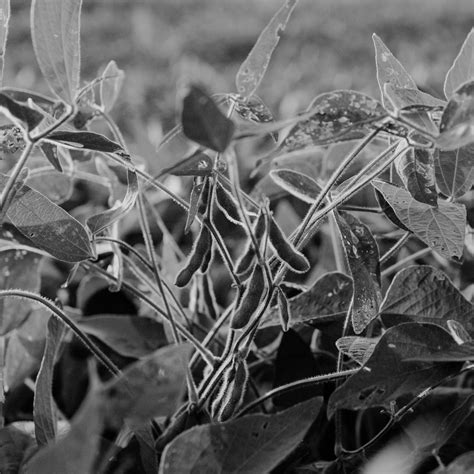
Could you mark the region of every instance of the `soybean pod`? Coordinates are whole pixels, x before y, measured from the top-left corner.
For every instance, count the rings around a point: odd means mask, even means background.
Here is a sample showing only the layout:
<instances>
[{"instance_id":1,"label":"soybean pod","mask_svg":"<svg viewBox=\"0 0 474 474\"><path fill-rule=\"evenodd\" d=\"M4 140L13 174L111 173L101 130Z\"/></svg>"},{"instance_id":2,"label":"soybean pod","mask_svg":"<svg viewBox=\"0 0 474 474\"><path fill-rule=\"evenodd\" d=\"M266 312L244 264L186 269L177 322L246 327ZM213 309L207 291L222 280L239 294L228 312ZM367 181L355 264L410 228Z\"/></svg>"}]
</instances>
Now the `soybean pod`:
<instances>
[{"instance_id":1,"label":"soybean pod","mask_svg":"<svg viewBox=\"0 0 474 474\"><path fill-rule=\"evenodd\" d=\"M233 379L227 387L223 397L217 417L218 421L222 422L227 420L232 417L232 416L241 405L245 395L248 383L249 373L248 367L245 360L237 360Z\"/></svg>"}]
</instances>

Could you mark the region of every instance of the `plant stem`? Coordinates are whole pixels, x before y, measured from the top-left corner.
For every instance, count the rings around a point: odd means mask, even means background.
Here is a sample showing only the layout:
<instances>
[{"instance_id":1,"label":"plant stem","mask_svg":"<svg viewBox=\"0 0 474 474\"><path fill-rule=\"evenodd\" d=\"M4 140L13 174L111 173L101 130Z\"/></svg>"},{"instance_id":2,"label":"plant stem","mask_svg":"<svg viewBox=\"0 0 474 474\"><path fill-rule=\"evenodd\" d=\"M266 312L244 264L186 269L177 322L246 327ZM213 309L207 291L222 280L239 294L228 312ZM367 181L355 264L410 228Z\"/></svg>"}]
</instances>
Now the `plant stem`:
<instances>
[{"instance_id":1,"label":"plant stem","mask_svg":"<svg viewBox=\"0 0 474 474\"><path fill-rule=\"evenodd\" d=\"M432 252L432 250L429 246L409 255L405 258L397 262L391 266L381 272L381 277L386 277L390 275L406 265L408 263Z\"/></svg>"},{"instance_id":2,"label":"plant stem","mask_svg":"<svg viewBox=\"0 0 474 474\"><path fill-rule=\"evenodd\" d=\"M386 253L382 256L381 257L379 262L382 264L394 255L400 249L404 246L404 245L409 239L411 235L411 232L406 232Z\"/></svg>"}]
</instances>

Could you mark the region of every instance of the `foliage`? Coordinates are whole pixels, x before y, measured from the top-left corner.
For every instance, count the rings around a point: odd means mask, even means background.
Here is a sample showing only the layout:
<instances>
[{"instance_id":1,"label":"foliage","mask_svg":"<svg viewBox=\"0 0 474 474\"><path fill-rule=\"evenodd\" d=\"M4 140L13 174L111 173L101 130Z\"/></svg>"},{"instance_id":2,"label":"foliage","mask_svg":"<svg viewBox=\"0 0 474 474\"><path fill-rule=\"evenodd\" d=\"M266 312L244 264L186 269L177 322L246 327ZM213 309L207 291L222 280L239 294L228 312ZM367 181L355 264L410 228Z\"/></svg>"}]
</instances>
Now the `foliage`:
<instances>
[{"instance_id":1,"label":"foliage","mask_svg":"<svg viewBox=\"0 0 474 474\"><path fill-rule=\"evenodd\" d=\"M159 164L161 151L180 140L187 150L163 165L160 174L152 177L144 160L132 152L111 114L120 98L125 73L111 60L91 82L81 80L80 0L32 0L31 29L36 59L53 96L4 87L0 92L0 110L5 118L1 150L14 165L0 177L1 336L0 463L2 472L212 472L350 472L378 461L399 445L414 444L401 458L406 468L440 472L452 472L471 458L474 447L466 433L472 426L473 293L472 192L474 181L474 78L472 66L474 35L470 33L445 80L446 101L423 92L378 36L373 35L381 101L356 91L338 90L318 95L299 116L278 121L256 93L297 2L286 0L263 31L236 75L237 93L212 94L195 79L184 88L179 124L164 137L153 158ZM74 197L80 179L101 190L102 200L91 193L81 203ZM249 147L257 156L251 180L240 164ZM8 16L0 36L7 39ZM24 402L28 390L35 392L31 402ZM420 441L420 426L430 433Z\"/></svg>"}]
</instances>

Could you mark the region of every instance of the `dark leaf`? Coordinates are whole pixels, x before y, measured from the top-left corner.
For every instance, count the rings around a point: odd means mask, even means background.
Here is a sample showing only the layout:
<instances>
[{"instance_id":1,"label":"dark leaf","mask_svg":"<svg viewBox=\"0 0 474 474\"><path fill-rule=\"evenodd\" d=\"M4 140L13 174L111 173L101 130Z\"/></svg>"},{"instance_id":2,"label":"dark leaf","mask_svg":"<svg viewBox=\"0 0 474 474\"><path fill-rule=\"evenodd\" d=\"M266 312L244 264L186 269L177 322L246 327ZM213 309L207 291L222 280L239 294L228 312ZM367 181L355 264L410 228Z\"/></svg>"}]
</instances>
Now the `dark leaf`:
<instances>
[{"instance_id":1,"label":"dark leaf","mask_svg":"<svg viewBox=\"0 0 474 474\"><path fill-rule=\"evenodd\" d=\"M31 241L32 245L48 252L57 259L69 262L78 262L93 257L94 253L91 246L89 236L83 226L74 218L61 208L39 193L24 185L17 192L6 214L9 220L19 231ZM6 176L0 174L0 186L4 187L7 180Z\"/></svg>"},{"instance_id":2,"label":"dark leaf","mask_svg":"<svg viewBox=\"0 0 474 474\"><path fill-rule=\"evenodd\" d=\"M121 146L117 143L100 134L94 132L72 131L55 131L48 134L47 139L48 140L66 147L74 149L98 151L108 153L116 153L125 154L125 152Z\"/></svg>"},{"instance_id":3,"label":"dark leaf","mask_svg":"<svg viewBox=\"0 0 474 474\"><path fill-rule=\"evenodd\" d=\"M233 122L224 115L216 104L208 94L201 88L193 84L184 99L181 119L184 135L189 139L205 147L218 152L223 152L231 142L234 132L235 127Z\"/></svg>"},{"instance_id":4,"label":"dark leaf","mask_svg":"<svg viewBox=\"0 0 474 474\"><path fill-rule=\"evenodd\" d=\"M320 95L313 100L307 110L310 117L299 122L291 129L280 147L280 151L292 151L311 146L321 145L362 138L374 127L374 123L386 116L386 112L378 101L364 94L348 90L339 90Z\"/></svg>"},{"instance_id":5,"label":"dark leaf","mask_svg":"<svg viewBox=\"0 0 474 474\"><path fill-rule=\"evenodd\" d=\"M107 65L102 74L100 86L100 102L104 111L108 112L112 109L120 93L125 75L124 71L118 68L115 61L111 60Z\"/></svg>"},{"instance_id":6,"label":"dark leaf","mask_svg":"<svg viewBox=\"0 0 474 474\"><path fill-rule=\"evenodd\" d=\"M438 326L430 324L406 323L391 328L384 333L370 357L362 368L352 376L331 395L328 404L328 412L331 416L336 409L346 408L356 410L376 406L390 407L390 403L397 400L401 395L410 394L416 395L431 386L441 381L446 377L459 371L461 363L439 363L410 361L409 359L452 347L455 343L446 331Z\"/></svg>"},{"instance_id":7,"label":"dark leaf","mask_svg":"<svg viewBox=\"0 0 474 474\"><path fill-rule=\"evenodd\" d=\"M37 127L45 116L36 110L31 108L12 99L4 93L0 93L0 111L2 112L14 122L17 123L25 124L29 132L30 131Z\"/></svg>"},{"instance_id":8,"label":"dark leaf","mask_svg":"<svg viewBox=\"0 0 474 474\"><path fill-rule=\"evenodd\" d=\"M390 325L397 324L396 318L391 317L389 313L405 315L415 321L434 323L438 324L447 329L447 325L450 320L456 321L464 326L469 334L474 334L474 307L451 282L445 273L431 266L416 265L407 267L396 274L389 287L380 309L384 323ZM391 323L392 318L396 321Z\"/></svg>"},{"instance_id":9,"label":"dark leaf","mask_svg":"<svg viewBox=\"0 0 474 474\"><path fill-rule=\"evenodd\" d=\"M395 161L396 169L406 188L409 191L413 198L420 202L433 206L437 206L438 195L437 195L435 179L434 156L438 151L429 150L422 148L409 148L407 152L403 154Z\"/></svg>"},{"instance_id":10,"label":"dark leaf","mask_svg":"<svg viewBox=\"0 0 474 474\"><path fill-rule=\"evenodd\" d=\"M444 84L444 92L447 99L450 99L456 90L464 83L473 79L474 77L474 64L473 60L474 54L474 29L471 29L446 76Z\"/></svg>"},{"instance_id":11,"label":"dark leaf","mask_svg":"<svg viewBox=\"0 0 474 474\"><path fill-rule=\"evenodd\" d=\"M398 227L406 231L410 231L410 229L403 224L403 223L397 216L393 209L389 204L382 193L376 189L374 189L377 200L383 212L388 219L394 224Z\"/></svg>"},{"instance_id":12,"label":"dark leaf","mask_svg":"<svg viewBox=\"0 0 474 474\"><path fill-rule=\"evenodd\" d=\"M443 113L439 127L440 134L437 140L438 146L444 150L454 150L468 145L474 141L474 79L458 88L450 99Z\"/></svg>"},{"instance_id":13,"label":"dark leaf","mask_svg":"<svg viewBox=\"0 0 474 474\"><path fill-rule=\"evenodd\" d=\"M166 339L162 325L153 319L145 317L121 315L104 314L102 315L89 316L77 321L77 325L86 333L94 336L123 356L139 358L150 354L166 344Z\"/></svg>"},{"instance_id":14,"label":"dark leaf","mask_svg":"<svg viewBox=\"0 0 474 474\"><path fill-rule=\"evenodd\" d=\"M322 189L316 181L310 177L302 173L288 169L278 169L270 171L270 175L274 182L290 194L310 204L318 197Z\"/></svg>"},{"instance_id":15,"label":"dark leaf","mask_svg":"<svg viewBox=\"0 0 474 474\"><path fill-rule=\"evenodd\" d=\"M264 76L271 58L272 54L279 42L281 34L284 30L296 4L297 0L286 0L267 25L263 30L249 54L240 67L236 77L236 85L238 93L246 99L254 94Z\"/></svg>"},{"instance_id":16,"label":"dark leaf","mask_svg":"<svg viewBox=\"0 0 474 474\"><path fill-rule=\"evenodd\" d=\"M11 425L0 429L0 473L13 474L21 472L21 464L24 457L34 446L34 442L33 438L24 432Z\"/></svg>"},{"instance_id":17,"label":"dark leaf","mask_svg":"<svg viewBox=\"0 0 474 474\"><path fill-rule=\"evenodd\" d=\"M441 193L450 198L456 198L460 197L470 190L474 183L474 145L471 145L449 151L439 150L435 155L435 172L437 184Z\"/></svg>"},{"instance_id":18,"label":"dark leaf","mask_svg":"<svg viewBox=\"0 0 474 474\"><path fill-rule=\"evenodd\" d=\"M57 146L51 144L47 142L43 142L39 145L43 154L57 171L61 172L63 171L62 166L59 160Z\"/></svg>"},{"instance_id":19,"label":"dark leaf","mask_svg":"<svg viewBox=\"0 0 474 474\"><path fill-rule=\"evenodd\" d=\"M165 174L169 174L177 176L211 176L213 169L213 160L209 155L199 150L190 156L185 158L173 166L165 169L160 172L160 176Z\"/></svg>"},{"instance_id":20,"label":"dark leaf","mask_svg":"<svg viewBox=\"0 0 474 474\"><path fill-rule=\"evenodd\" d=\"M48 323L48 332L46 340L46 344L40 368L36 380L34 398L34 403L33 414L35 426L35 434L38 445L45 445L55 440L57 429L57 410L52 391L53 377L54 367L62 339L65 332L65 327L63 323L54 316L51 316Z\"/></svg>"},{"instance_id":21,"label":"dark leaf","mask_svg":"<svg viewBox=\"0 0 474 474\"><path fill-rule=\"evenodd\" d=\"M73 178L67 174L61 173L50 168L48 168L41 170L35 170L29 174L26 184L46 197L56 204L60 204L69 199L74 191L74 185Z\"/></svg>"},{"instance_id":22,"label":"dark leaf","mask_svg":"<svg viewBox=\"0 0 474 474\"><path fill-rule=\"evenodd\" d=\"M380 269L378 248L374 238L368 227L349 213L335 213L336 220L354 284L351 318L354 332L359 335L372 320L377 317L380 303L382 298L380 284Z\"/></svg>"},{"instance_id":23,"label":"dark leaf","mask_svg":"<svg viewBox=\"0 0 474 474\"><path fill-rule=\"evenodd\" d=\"M125 420L138 425L143 424L152 418L159 416L170 416L179 405L185 389L185 369L190 352L190 347L186 345L175 345L165 347L127 367L121 376L107 383L102 389L102 395L105 399L104 410L107 422L112 426L119 429Z\"/></svg>"},{"instance_id":24,"label":"dark leaf","mask_svg":"<svg viewBox=\"0 0 474 474\"><path fill-rule=\"evenodd\" d=\"M402 223L427 245L446 258L461 257L463 251L466 220L466 208L462 205L440 200L436 208L413 199L409 192L404 189L377 180L372 182L373 186L382 193L388 203Z\"/></svg>"},{"instance_id":25,"label":"dark leaf","mask_svg":"<svg viewBox=\"0 0 474 474\"><path fill-rule=\"evenodd\" d=\"M462 362L474 360L474 342L470 341L459 345L453 338L451 345L449 347L437 348L428 353L408 358L407 360L414 361L443 362Z\"/></svg>"},{"instance_id":26,"label":"dark leaf","mask_svg":"<svg viewBox=\"0 0 474 474\"><path fill-rule=\"evenodd\" d=\"M79 87L80 73L80 17L82 0L33 0L31 8L31 33L36 57L41 70L50 88L57 96L68 104L72 104Z\"/></svg>"},{"instance_id":27,"label":"dark leaf","mask_svg":"<svg viewBox=\"0 0 474 474\"><path fill-rule=\"evenodd\" d=\"M324 275L316 281L310 289L294 297L289 299L289 304L291 315L289 326L292 327L300 323L306 322L308 323L326 320L331 321L335 319L340 319L341 314L347 312L352 296L352 282L351 278L342 273L332 272ZM280 325L279 310L277 305L270 308L261 324L261 328Z\"/></svg>"},{"instance_id":28,"label":"dark leaf","mask_svg":"<svg viewBox=\"0 0 474 474\"><path fill-rule=\"evenodd\" d=\"M316 418L321 406L321 399L312 399L273 415L251 415L227 422L203 425L192 428L176 438L166 447L162 457L159 474L167 474L193 472L211 472L256 474L269 473L297 447Z\"/></svg>"}]
</instances>

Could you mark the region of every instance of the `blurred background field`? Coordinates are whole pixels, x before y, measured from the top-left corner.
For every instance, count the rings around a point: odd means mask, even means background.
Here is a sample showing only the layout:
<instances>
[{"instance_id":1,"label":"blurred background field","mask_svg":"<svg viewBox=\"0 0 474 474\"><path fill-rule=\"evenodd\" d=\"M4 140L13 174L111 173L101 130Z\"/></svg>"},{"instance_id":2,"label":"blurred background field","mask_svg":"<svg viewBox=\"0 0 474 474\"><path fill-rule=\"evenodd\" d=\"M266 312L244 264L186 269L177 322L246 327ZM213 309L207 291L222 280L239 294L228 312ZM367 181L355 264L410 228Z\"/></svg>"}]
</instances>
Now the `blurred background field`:
<instances>
[{"instance_id":1,"label":"blurred background field","mask_svg":"<svg viewBox=\"0 0 474 474\"><path fill-rule=\"evenodd\" d=\"M126 82L115 115L121 125L133 137L137 128L155 130L160 123L166 131L176 120L176 83L183 77L201 80L214 92L235 91L234 76L262 29L282 2L273 0L84 0L81 34L83 63L82 76L84 81L94 79L98 70L113 58L126 73ZM333 89L353 89L378 96L371 33L376 32L402 62L421 88L435 95L441 95L443 79L465 37L474 24L474 3L470 0L396 0L300 0L273 58L259 93L277 117L292 115L305 108L314 96ZM29 27L29 1L13 0L11 24L6 56L5 84L46 92L46 87L37 67L32 48Z\"/></svg>"}]
</instances>

